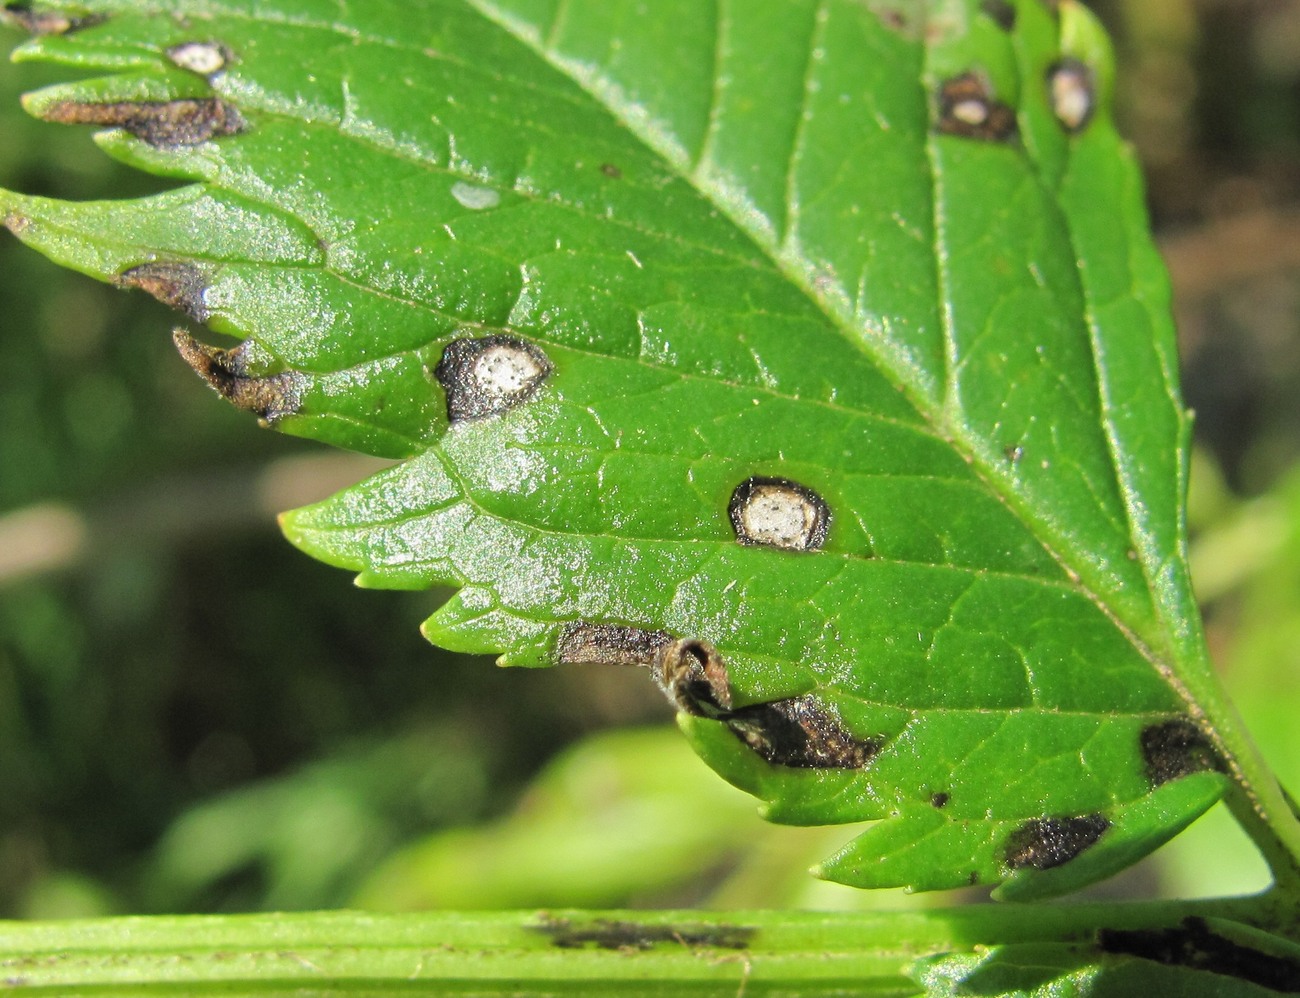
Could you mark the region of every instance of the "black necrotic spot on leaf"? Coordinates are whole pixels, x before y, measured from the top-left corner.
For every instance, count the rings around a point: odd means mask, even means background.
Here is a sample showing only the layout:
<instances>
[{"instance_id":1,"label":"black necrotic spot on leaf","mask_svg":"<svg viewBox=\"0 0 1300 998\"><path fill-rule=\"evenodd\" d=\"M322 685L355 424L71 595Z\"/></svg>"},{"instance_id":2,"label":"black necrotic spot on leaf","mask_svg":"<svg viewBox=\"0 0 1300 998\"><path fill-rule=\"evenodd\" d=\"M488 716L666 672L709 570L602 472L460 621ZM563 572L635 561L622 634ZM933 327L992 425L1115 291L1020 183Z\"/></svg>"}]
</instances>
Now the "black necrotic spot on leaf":
<instances>
[{"instance_id":1,"label":"black necrotic spot on leaf","mask_svg":"<svg viewBox=\"0 0 1300 998\"><path fill-rule=\"evenodd\" d=\"M1016 8L1006 0L983 0L980 9L1004 30L1009 32L1014 29L1016 18Z\"/></svg>"},{"instance_id":2,"label":"black necrotic spot on leaf","mask_svg":"<svg viewBox=\"0 0 1300 998\"><path fill-rule=\"evenodd\" d=\"M800 551L819 549L825 541L830 523L830 511L824 500L815 492L799 484L783 478L751 477L736 487L729 503L728 511L738 541L744 545L767 546Z\"/></svg>"},{"instance_id":3,"label":"black necrotic spot on leaf","mask_svg":"<svg viewBox=\"0 0 1300 998\"><path fill-rule=\"evenodd\" d=\"M46 120L63 124L90 124L122 128L151 146L164 149L194 146L220 136L236 134L246 129L246 122L233 106L217 98L202 98L167 101L128 101L108 103L57 102L44 109L41 116Z\"/></svg>"},{"instance_id":4,"label":"black necrotic spot on leaf","mask_svg":"<svg viewBox=\"0 0 1300 998\"><path fill-rule=\"evenodd\" d=\"M1145 727L1140 734L1139 739L1147 776L1154 787L1196 772L1208 770L1222 770L1223 765L1204 731L1188 718L1177 718Z\"/></svg>"},{"instance_id":5,"label":"black necrotic spot on leaf","mask_svg":"<svg viewBox=\"0 0 1300 998\"><path fill-rule=\"evenodd\" d=\"M722 718L736 735L769 763L796 768L829 769L851 769L866 766L881 748L879 742L871 739L860 739L848 732L834 712L811 695L751 706L729 712Z\"/></svg>"},{"instance_id":6,"label":"black necrotic spot on leaf","mask_svg":"<svg viewBox=\"0 0 1300 998\"><path fill-rule=\"evenodd\" d=\"M1011 869L1030 868L1045 870L1065 864L1095 844L1110 825L1109 819L1099 813L1080 816L1038 818L1025 822L1008 837L1005 852L1006 863Z\"/></svg>"},{"instance_id":7,"label":"black necrotic spot on leaf","mask_svg":"<svg viewBox=\"0 0 1300 998\"><path fill-rule=\"evenodd\" d=\"M434 373L446 394L449 420L453 422L500 415L531 399L554 368L545 353L535 345L513 337L494 334L478 338L463 338L452 341L445 349Z\"/></svg>"},{"instance_id":8,"label":"black necrotic spot on leaf","mask_svg":"<svg viewBox=\"0 0 1300 998\"><path fill-rule=\"evenodd\" d=\"M930 801L931 805L937 809L942 809L947 805L950 799L950 795L945 792L939 792L933 794Z\"/></svg>"},{"instance_id":9,"label":"black necrotic spot on leaf","mask_svg":"<svg viewBox=\"0 0 1300 998\"><path fill-rule=\"evenodd\" d=\"M176 329L172 335L180 355L205 382L237 408L255 413L269 423L299 412L305 379L299 371L289 371L267 376L249 375L241 349L223 350L199 342L183 329Z\"/></svg>"},{"instance_id":10,"label":"black necrotic spot on leaf","mask_svg":"<svg viewBox=\"0 0 1300 998\"><path fill-rule=\"evenodd\" d=\"M209 317L203 295L209 280L208 274L195 263L187 261L156 261L134 267L122 273L117 280L121 286L142 289L166 305L184 312L198 322L204 322Z\"/></svg>"},{"instance_id":11,"label":"black necrotic spot on leaf","mask_svg":"<svg viewBox=\"0 0 1300 998\"><path fill-rule=\"evenodd\" d=\"M1047 72L1048 92L1054 116L1068 132L1075 133L1081 131L1091 119L1095 110L1096 100L1095 78L1091 68L1077 59L1065 58L1053 64Z\"/></svg>"},{"instance_id":12,"label":"black necrotic spot on leaf","mask_svg":"<svg viewBox=\"0 0 1300 998\"><path fill-rule=\"evenodd\" d=\"M977 73L965 73L944 81L940 89L938 130L944 134L989 141L1006 141L1015 136L1017 129L1015 113L1009 106L994 99L987 83Z\"/></svg>"},{"instance_id":13,"label":"black necrotic spot on leaf","mask_svg":"<svg viewBox=\"0 0 1300 998\"><path fill-rule=\"evenodd\" d=\"M674 640L668 632L611 624L598 624L579 621L568 624L561 634L557 647L557 657L562 664L582 664L650 666L655 664L662 649Z\"/></svg>"}]
</instances>

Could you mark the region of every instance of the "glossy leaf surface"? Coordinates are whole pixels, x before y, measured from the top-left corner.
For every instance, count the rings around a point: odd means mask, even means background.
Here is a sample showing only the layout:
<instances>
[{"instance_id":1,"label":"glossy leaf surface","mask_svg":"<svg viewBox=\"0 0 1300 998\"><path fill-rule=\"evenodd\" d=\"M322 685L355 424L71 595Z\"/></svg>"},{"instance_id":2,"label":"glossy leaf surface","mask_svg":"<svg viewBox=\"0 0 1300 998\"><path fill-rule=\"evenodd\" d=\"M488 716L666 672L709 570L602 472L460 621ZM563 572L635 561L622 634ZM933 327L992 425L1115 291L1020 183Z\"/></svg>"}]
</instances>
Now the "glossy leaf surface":
<instances>
[{"instance_id":1,"label":"glossy leaf surface","mask_svg":"<svg viewBox=\"0 0 1300 998\"><path fill-rule=\"evenodd\" d=\"M111 74L33 94L28 109L51 120L120 126L98 137L106 153L187 184L144 201L74 205L0 194L8 227L50 257L103 279L143 288L243 343L227 354L178 335L183 356L223 394L283 430L404 462L284 522L291 541L373 586L458 588L424 628L433 642L527 666L582 659L651 666L676 701L696 750L725 777L760 796L773 820L812 824L882 819L821 870L848 884L929 889L1004 882L1005 896L1057 894L1115 872L1172 835L1221 796L1226 781L1177 688L1180 661L1202 654L1181 546L1186 419L1178 399L1164 276L1146 233L1139 178L1108 117L1106 41L1078 4L773 0L735 3L526 0L333 3L322 0L108 0L47 6L76 16L18 53Z\"/></svg>"}]
</instances>

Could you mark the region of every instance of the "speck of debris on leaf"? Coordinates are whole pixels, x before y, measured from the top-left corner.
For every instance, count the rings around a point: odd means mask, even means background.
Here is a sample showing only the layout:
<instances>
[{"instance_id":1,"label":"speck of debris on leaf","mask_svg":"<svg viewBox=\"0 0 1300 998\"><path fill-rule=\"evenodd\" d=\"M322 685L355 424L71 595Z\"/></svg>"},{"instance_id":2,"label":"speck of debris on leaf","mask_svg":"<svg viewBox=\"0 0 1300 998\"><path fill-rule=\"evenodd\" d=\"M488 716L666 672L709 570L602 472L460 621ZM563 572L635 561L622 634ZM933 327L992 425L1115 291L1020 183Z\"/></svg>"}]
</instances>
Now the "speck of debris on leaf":
<instances>
[{"instance_id":1,"label":"speck of debris on leaf","mask_svg":"<svg viewBox=\"0 0 1300 998\"><path fill-rule=\"evenodd\" d=\"M484 337L455 339L446 347L434 373L446 394L448 417L451 422L501 415L531 399L554 369L545 352L533 344L507 335L493 334Z\"/></svg>"},{"instance_id":2,"label":"speck of debris on leaf","mask_svg":"<svg viewBox=\"0 0 1300 998\"><path fill-rule=\"evenodd\" d=\"M939 117L937 128L942 134L987 141L1007 141L1016 135L1017 129L1015 112L1011 107L995 99L986 81L978 74L970 72L943 81L939 95Z\"/></svg>"},{"instance_id":3,"label":"speck of debris on leaf","mask_svg":"<svg viewBox=\"0 0 1300 998\"><path fill-rule=\"evenodd\" d=\"M142 289L163 303L185 313L198 322L204 322L208 317L208 310L204 301L204 295L208 282L208 274L196 264L188 261L156 261L139 265L123 272L116 281L121 286Z\"/></svg>"},{"instance_id":4,"label":"speck of debris on leaf","mask_svg":"<svg viewBox=\"0 0 1300 998\"><path fill-rule=\"evenodd\" d=\"M66 34L102 22L105 18L99 15L73 16L63 13L38 9L31 3L16 2L5 4L0 10L0 21L11 23L35 35L57 35Z\"/></svg>"},{"instance_id":5,"label":"speck of debris on leaf","mask_svg":"<svg viewBox=\"0 0 1300 998\"><path fill-rule=\"evenodd\" d=\"M228 351L197 342L186 330L177 328L173 334L173 339L180 355L193 370L217 392L238 408L255 413L268 423L296 414L301 407L301 396L306 378L298 371L289 371L267 376L255 376L248 374L240 346Z\"/></svg>"},{"instance_id":6,"label":"speck of debris on leaf","mask_svg":"<svg viewBox=\"0 0 1300 998\"><path fill-rule=\"evenodd\" d=\"M1007 0L983 0L980 9L1004 30L1009 32L1014 29L1016 20L1016 8Z\"/></svg>"},{"instance_id":7,"label":"speck of debris on leaf","mask_svg":"<svg viewBox=\"0 0 1300 998\"><path fill-rule=\"evenodd\" d=\"M108 103L88 103L73 101L55 102L42 110L41 115L47 121L64 124L89 124L122 128L151 146L162 149L182 148L201 144L217 137L235 134L246 129L246 122L235 107L217 97L166 101L128 101Z\"/></svg>"},{"instance_id":8,"label":"speck of debris on leaf","mask_svg":"<svg viewBox=\"0 0 1300 998\"><path fill-rule=\"evenodd\" d=\"M623 175L622 170L617 166L611 163L601 163L600 168L603 175L611 179L621 179Z\"/></svg>"},{"instance_id":9,"label":"speck of debris on leaf","mask_svg":"<svg viewBox=\"0 0 1300 998\"><path fill-rule=\"evenodd\" d=\"M232 58L230 51L220 43L200 41L189 41L167 48L168 58L177 66L207 78L211 77L225 68Z\"/></svg>"},{"instance_id":10,"label":"speck of debris on leaf","mask_svg":"<svg viewBox=\"0 0 1300 998\"><path fill-rule=\"evenodd\" d=\"M1085 63L1073 58L1064 58L1053 64L1047 71L1047 84L1053 113L1062 126L1070 133L1076 133L1082 130L1092 118L1096 107L1096 86L1093 71Z\"/></svg>"},{"instance_id":11,"label":"speck of debris on leaf","mask_svg":"<svg viewBox=\"0 0 1300 998\"><path fill-rule=\"evenodd\" d=\"M600 624L578 621L567 624L560 636L557 647L557 658L563 664L580 664L653 666L661 650L674 640L667 632L613 624Z\"/></svg>"},{"instance_id":12,"label":"speck of debris on leaf","mask_svg":"<svg viewBox=\"0 0 1300 998\"><path fill-rule=\"evenodd\" d=\"M1224 769L1223 764L1205 732L1189 718L1176 718L1146 726L1140 733L1139 740L1147 776L1154 788L1176 779L1202 771Z\"/></svg>"},{"instance_id":13,"label":"speck of debris on leaf","mask_svg":"<svg viewBox=\"0 0 1300 998\"><path fill-rule=\"evenodd\" d=\"M1023 823L1008 837L1005 853L1006 863L1011 869L1030 868L1045 870L1064 865L1094 845L1110 826L1110 820L1098 812L1081 816L1036 818Z\"/></svg>"},{"instance_id":14,"label":"speck of debris on leaf","mask_svg":"<svg viewBox=\"0 0 1300 998\"><path fill-rule=\"evenodd\" d=\"M773 547L796 551L816 550L824 544L830 524L831 514L826 502L813 490L787 479L755 476L742 481L734 490L728 506L729 516L738 541L744 545Z\"/></svg>"},{"instance_id":15,"label":"speck of debris on leaf","mask_svg":"<svg viewBox=\"0 0 1300 998\"><path fill-rule=\"evenodd\" d=\"M566 949L595 948L625 952L646 951L662 945L700 949L714 948L730 950L748 949L757 930L753 927L723 924L669 923L649 923L599 917L581 921L542 914L538 923L529 927L550 938L552 945Z\"/></svg>"}]
</instances>

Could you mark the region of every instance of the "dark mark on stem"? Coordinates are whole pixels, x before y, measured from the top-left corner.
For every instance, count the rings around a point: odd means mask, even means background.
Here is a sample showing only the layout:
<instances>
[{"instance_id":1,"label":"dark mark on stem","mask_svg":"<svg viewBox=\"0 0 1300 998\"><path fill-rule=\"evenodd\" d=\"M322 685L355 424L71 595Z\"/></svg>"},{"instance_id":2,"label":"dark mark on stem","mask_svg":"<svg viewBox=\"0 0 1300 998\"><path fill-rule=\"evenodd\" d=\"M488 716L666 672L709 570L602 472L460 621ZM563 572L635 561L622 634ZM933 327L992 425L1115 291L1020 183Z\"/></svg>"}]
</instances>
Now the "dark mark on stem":
<instances>
[{"instance_id":1,"label":"dark mark on stem","mask_svg":"<svg viewBox=\"0 0 1300 998\"><path fill-rule=\"evenodd\" d=\"M128 101L108 103L86 103L74 101L59 101L48 106L40 114L44 120L64 124L89 124L122 128L153 147L164 149L189 147L203 143L217 137L235 134L247 128L246 122L235 107L218 98L202 98L167 101Z\"/></svg>"},{"instance_id":2,"label":"dark mark on stem","mask_svg":"<svg viewBox=\"0 0 1300 998\"><path fill-rule=\"evenodd\" d=\"M740 950L748 949L757 931L754 927L723 924L717 925L695 923L659 924L600 918L582 922L542 915L540 921L530 928L549 937L554 946L567 949L594 948L630 952L647 951L663 945Z\"/></svg>"},{"instance_id":3,"label":"dark mark on stem","mask_svg":"<svg viewBox=\"0 0 1300 998\"><path fill-rule=\"evenodd\" d=\"M1264 952L1215 932L1204 919L1191 915L1174 928L1129 930L1103 929L1097 933L1097 946L1105 953L1133 956L1168 966L1179 966L1252 983L1282 993L1300 993L1300 961L1277 954Z\"/></svg>"}]
</instances>

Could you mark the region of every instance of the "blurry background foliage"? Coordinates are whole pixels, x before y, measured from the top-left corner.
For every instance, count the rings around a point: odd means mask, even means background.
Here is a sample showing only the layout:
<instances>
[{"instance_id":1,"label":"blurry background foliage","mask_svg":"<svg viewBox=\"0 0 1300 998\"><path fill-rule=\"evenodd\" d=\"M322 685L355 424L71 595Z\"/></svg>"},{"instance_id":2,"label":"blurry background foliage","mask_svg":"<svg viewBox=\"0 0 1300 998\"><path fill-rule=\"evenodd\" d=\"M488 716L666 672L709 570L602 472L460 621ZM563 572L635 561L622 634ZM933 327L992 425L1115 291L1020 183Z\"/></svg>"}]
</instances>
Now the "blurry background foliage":
<instances>
[{"instance_id":1,"label":"blurry background foliage","mask_svg":"<svg viewBox=\"0 0 1300 998\"><path fill-rule=\"evenodd\" d=\"M366 906L373 908L664 905L840 907L883 903L879 896L814 882L803 870L853 833L851 829L780 829L759 821L752 801L699 764L670 725L670 709L639 670L503 671L427 647L415 626L435 605L430 595L356 591L345 574L301 556L278 538L272 513L320 497L366 473L367 462L263 431L214 397L175 355L168 332L176 316L143 294L126 294L56 268L7 237L0 239L0 917ZM1121 120L1146 161L1154 221L1175 280L1188 401L1197 409L1200 451L1193 481L1194 566L1217 656L1242 709L1284 781L1300 786L1300 737L1292 720L1300 691L1300 2L1293 0L1114 0L1093 4L1117 36ZM18 93L58 79L62 69L0 67L0 185L73 200L142 194L159 185L93 151L87 131L37 124L19 110ZM1225 816L1214 812L1167 849L1100 890L1110 893L1213 894L1262 886L1264 868Z\"/></svg>"}]
</instances>

